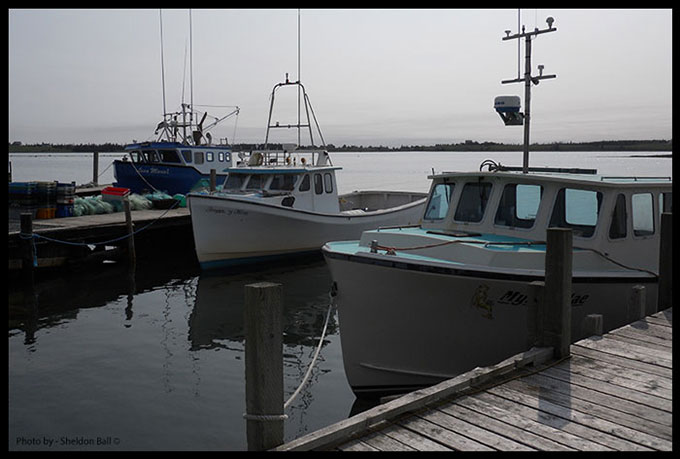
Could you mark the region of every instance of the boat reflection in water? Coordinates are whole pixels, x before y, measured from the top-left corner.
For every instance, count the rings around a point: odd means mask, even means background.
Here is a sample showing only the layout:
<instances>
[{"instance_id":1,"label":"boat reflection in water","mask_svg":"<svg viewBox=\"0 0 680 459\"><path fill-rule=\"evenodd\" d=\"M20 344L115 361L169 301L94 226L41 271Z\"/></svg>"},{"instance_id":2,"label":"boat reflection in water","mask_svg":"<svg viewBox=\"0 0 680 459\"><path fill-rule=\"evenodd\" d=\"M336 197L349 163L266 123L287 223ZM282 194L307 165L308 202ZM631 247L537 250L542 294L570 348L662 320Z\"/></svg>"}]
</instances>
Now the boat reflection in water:
<instances>
[{"instance_id":1,"label":"boat reflection in water","mask_svg":"<svg viewBox=\"0 0 680 459\"><path fill-rule=\"evenodd\" d=\"M202 272L195 261L139 262L134 277L129 278L126 263L105 265L100 269L38 282L33 296L11 286L9 328L10 436L28 436L39 422L47 435L66 435L66 430L94 436L103 429L124 439L124 447L134 449L180 449L187 446L218 450L245 448L245 422L242 416L245 404L244 359L245 344L243 322L245 285L263 281L282 283L284 324L284 399L288 399L301 383L316 350L329 307L330 274L320 255L293 263L261 266L251 270ZM292 439L346 418L354 399L344 377L336 316L332 310L322 348L309 380L286 411L285 439ZM89 405L81 403L84 392L89 402L101 408L101 416L93 423ZM134 412L139 429L129 426L129 414ZM87 369L87 378L71 368ZM28 308L28 298L34 296L33 306Z\"/></svg>"}]
</instances>

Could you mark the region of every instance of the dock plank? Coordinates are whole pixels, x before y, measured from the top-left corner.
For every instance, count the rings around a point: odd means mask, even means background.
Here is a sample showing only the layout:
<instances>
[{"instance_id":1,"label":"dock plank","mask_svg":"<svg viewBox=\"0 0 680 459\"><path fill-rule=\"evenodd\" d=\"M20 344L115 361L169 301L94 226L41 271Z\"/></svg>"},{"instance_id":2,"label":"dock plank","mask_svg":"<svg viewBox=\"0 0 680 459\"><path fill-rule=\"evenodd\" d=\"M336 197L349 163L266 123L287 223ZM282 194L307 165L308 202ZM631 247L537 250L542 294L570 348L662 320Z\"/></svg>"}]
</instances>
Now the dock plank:
<instances>
[{"instance_id":1,"label":"dock plank","mask_svg":"<svg viewBox=\"0 0 680 459\"><path fill-rule=\"evenodd\" d=\"M392 438L379 431L376 431L362 438L362 442L380 451L416 451L416 449Z\"/></svg>"},{"instance_id":2,"label":"dock plank","mask_svg":"<svg viewBox=\"0 0 680 459\"><path fill-rule=\"evenodd\" d=\"M616 423L634 429L654 435L667 440L672 440L672 426L654 422L604 404L573 396L569 390L560 390L548 387L548 384L540 384L540 397L544 398L554 403L567 407L572 407L579 410ZM511 381L507 385L509 388L525 392L534 390L536 381L529 378Z\"/></svg>"},{"instance_id":3,"label":"dock plank","mask_svg":"<svg viewBox=\"0 0 680 459\"><path fill-rule=\"evenodd\" d=\"M598 405L607 406L622 412L656 423L669 426L672 425L672 414L662 410L650 409L648 406L639 404L619 397L613 394L609 394L597 391L584 387L572 385L567 381L553 378L543 374L537 374L521 379L529 384L533 385L535 392L553 390L566 395L573 399L578 399Z\"/></svg>"},{"instance_id":4,"label":"dock plank","mask_svg":"<svg viewBox=\"0 0 680 459\"><path fill-rule=\"evenodd\" d=\"M672 354L668 353L660 352L655 355L647 351L644 347L633 345L621 346L620 342L604 337L598 340L587 339L579 342L580 346L585 347L636 360L668 368L672 368Z\"/></svg>"},{"instance_id":5,"label":"dock plank","mask_svg":"<svg viewBox=\"0 0 680 459\"><path fill-rule=\"evenodd\" d=\"M483 399L501 406L508 406L517 413L548 424L556 428L596 442L616 450L629 451L650 451L650 448L628 440L620 435L615 435L616 429L622 429L614 424L606 425L605 421L597 419L593 416L560 406L538 396L531 397L506 387L498 386L491 389L486 393L480 395Z\"/></svg>"},{"instance_id":6,"label":"dock plank","mask_svg":"<svg viewBox=\"0 0 680 459\"><path fill-rule=\"evenodd\" d=\"M409 445L419 451L452 451L452 448L447 447L440 443L432 440L426 436L420 434L408 428L404 429L401 425L396 424L392 424L382 430L384 434L398 441Z\"/></svg>"},{"instance_id":7,"label":"dock plank","mask_svg":"<svg viewBox=\"0 0 680 459\"><path fill-rule=\"evenodd\" d=\"M610 334L609 333L608 338L625 343L643 347L649 350L656 350L664 352L672 352L672 346L667 345L668 341L662 342L655 342L652 340L643 340L638 337L634 336L628 336L624 333Z\"/></svg>"},{"instance_id":8,"label":"dock plank","mask_svg":"<svg viewBox=\"0 0 680 459\"><path fill-rule=\"evenodd\" d=\"M459 416L467 421L489 429L496 433L506 436L537 450L563 451L592 450L592 446L596 444L527 418L520 416L474 397L464 397L449 405L444 405L438 409L452 415Z\"/></svg>"},{"instance_id":9,"label":"dock plank","mask_svg":"<svg viewBox=\"0 0 680 459\"><path fill-rule=\"evenodd\" d=\"M614 377L623 377L637 381L655 387L657 386L668 390L672 390L672 379L665 377L651 374L604 361L600 360L595 360L591 358L573 354L570 361L578 363L580 371L584 371L599 372L603 375L608 375Z\"/></svg>"},{"instance_id":10,"label":"dock plank","mask_svg":"<svg viewBox=\"0 0 680 459\"><path fill-rule=\"evenodd\" d=\"M452 450L463 451L493 451L494 449L487 446L458 433L447 429L418 415L398 422L399 425L418 434L444 445Z\"/></svg>"},{"instance_id":11,"label":"dock plank","mask_svg":"<svg viewBox=\"0 0 680 459\"><path fill-rule=\"evenodd\" d=\"M436 409L417 415L426 420L439 425L444 428L462 435L474 441L487 446L495 450L512 451L535 451L535 449L498 434L492 431L468 422L460 417L453 416L451 412L446 412Z\"/></svg>"},{"instance_id":12,"label":"dock plank","mask_svg":"<svg viewBox=\"0 0 680 459\"><path fill-rule=\"evenodd\" d=\"M485 451L489 450L514 451L538 450L543 451L575 450L582 451L672 451L672 309L667 309L604 335L581 340L570 346L571 356L558 360L545 359L544 349L533 348L529 365L518 355L491 367L478 368L452 379L393 400L347 420L295 440L276 450L311 449L328 447L343 450Z\"/></svg>"},{"instance_id":13,"label":"dock plank","mask_svg":"<svg viewBox=\"0 0 680 459\"><path fill-rule=\"evenodd\" d=\"M659 345L668 348L672 348L672 341L667 338L662 338L654 336L650 334L641 332L640 330L635 328L626 326L609 333L610 336L623 336L638 341L638 344L644 346L646 343Z\"/></svg>"},{"instance_id":14,"label":"dock plank","mask_svg":"<svg viewBox=\"0 0 680 459\"><path fill-rule=\"evenodd\" d=\"M664 367L635 360L629 359L625 356L620 356L612 354L596 349L583 346L579 343L575 343L571 348L571 354L592 358L601 361L618 365L624 368L633 369L642 372L666 378L672 378L672 368Z\"/></svg>"},{"instance_id":15,"label":"dock plank","mask_svg":"<svg viewBox=\"0 0 680 459\"><path fill-rule=\"evenodd\" d=\"M560 375L561 379L566 379L577 384L581 382L588 383L596 385L597 381L605 383L608 385L618 386L625 391L631 390L640 392L639 398L644 399L649 402L645 397L651 395L668 400L672 400L672 390L661 387L653 379L647 382L640 381L627 377L627 373L622 373L618 375L600 371L594 371L578 364L578 361L574 364L567 367L551 368L550 372L546 372L546 375L550 376L554 374ZM634 401L638 400L631 397L627 397L625 392L617 391L617 394ZM572 379L573 375L578 375L580 378ZM666 403L659 401L662 406Z\"/></svg>"}]
</instances>

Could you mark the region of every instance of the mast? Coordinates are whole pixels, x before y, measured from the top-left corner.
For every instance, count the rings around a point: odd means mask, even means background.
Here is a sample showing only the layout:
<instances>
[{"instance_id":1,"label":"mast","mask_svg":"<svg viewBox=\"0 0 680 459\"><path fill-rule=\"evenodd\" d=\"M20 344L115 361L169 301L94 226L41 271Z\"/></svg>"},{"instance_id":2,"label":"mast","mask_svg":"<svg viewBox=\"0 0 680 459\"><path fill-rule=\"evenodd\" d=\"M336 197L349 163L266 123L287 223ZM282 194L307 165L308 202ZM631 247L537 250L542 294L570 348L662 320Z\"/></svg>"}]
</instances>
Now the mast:
<instances>
[{"instance_id":1,"label":"mast","mask_svg":"<svg viewBox=\"0 0 680 459\"><path fill-rule=\"evenodd\" d=\"M190 119L190 127L193 131L192 124L193 126L193 56L192 33L192 12L189 8L189 44L190 66L190 109L189 113Z\"/></svg>"},{"instance_id":2,"label":"mast","mask_svg":"<svg viewBox=\"0 0 680 459\"><path fill-rule=\"evenodd\" d=\"M514 35L510 35L510 30L505 30L506 36L502 37L502 41L525 38L525 70L524 77L511 80L505 80L501 81L502 84L515 83L524 83L525 87L525 101L524 126L523 167L523 174L528 172L530 132L530 113L531 91L531 83L538 85L540 80L547 79L556 78L556 75L543 75L544 65L538 65L539 76L531 76L531 49L532 37L545 33L557 31L552 25L554 20L551 16L546 19L549 28L540 30L536 27L533 32L525 32L525 26L523 25L521 31Z\"/></svg>"},{"instance_id":3,"label":"mast","mask_svg":"<svg viewBox=\"0 0 680 459\"><path fill-rule=\"evenodd\" d=\"M163 30L162 15L162 11L163 10L159 9L160 33L161 57L162 86L163 106L163 117L164 121L167 113L166 106L165 86L164 63L163 39Z\"/></svg>"},{"instance_id":4,"label":"mast","mask_svg":"<svg viewBox=\"0 0 680 459\"><path fill-rule=\"evenodd\" d=\"M297 81L299 82L301 81L300 72L300 10L298 7L298 57L298 64ZM298 138L298 146L300 146L300 141L301 141L299 125L300 125L300 86L298 86L298 92L297 90L298 100L297 110Z\"/></svg>"}]
</instances>

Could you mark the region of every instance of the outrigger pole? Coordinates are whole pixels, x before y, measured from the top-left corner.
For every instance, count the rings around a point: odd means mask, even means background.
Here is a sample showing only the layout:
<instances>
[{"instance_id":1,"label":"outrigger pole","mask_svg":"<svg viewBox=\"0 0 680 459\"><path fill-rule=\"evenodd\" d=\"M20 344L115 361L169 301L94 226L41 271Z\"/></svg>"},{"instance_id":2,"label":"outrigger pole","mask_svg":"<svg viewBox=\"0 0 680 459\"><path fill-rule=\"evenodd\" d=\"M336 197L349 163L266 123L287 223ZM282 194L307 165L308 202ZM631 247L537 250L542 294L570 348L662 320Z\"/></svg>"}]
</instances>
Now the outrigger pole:
<instances>
[{"instance_id":1,"label":"outrigger pole","mask_svg":"<svg viewBox=\"0 0 680 459\"><path fill-rule=\"evenodd\" d=\"M531 83L538 84L540 80L555 78L557 75L543 75L544 65L538 65L539 76L531 76L531 43L532 37L540 34L557 31L552 25L554 20L551 16L546 19L549 28L540 30L536 27L532 32L525 32L525 27L523 24L521 32L510 36L511 30L505 30L506 36L501 38L503 41L508 40L525 38L525 73L523 78L518 78L511 80L504 80L500 82L503 84L524 82L525 86L525 92L524 135L523 160L523 173L528 173L529 149L530 119Z\"/></svg>"}]
</instances>

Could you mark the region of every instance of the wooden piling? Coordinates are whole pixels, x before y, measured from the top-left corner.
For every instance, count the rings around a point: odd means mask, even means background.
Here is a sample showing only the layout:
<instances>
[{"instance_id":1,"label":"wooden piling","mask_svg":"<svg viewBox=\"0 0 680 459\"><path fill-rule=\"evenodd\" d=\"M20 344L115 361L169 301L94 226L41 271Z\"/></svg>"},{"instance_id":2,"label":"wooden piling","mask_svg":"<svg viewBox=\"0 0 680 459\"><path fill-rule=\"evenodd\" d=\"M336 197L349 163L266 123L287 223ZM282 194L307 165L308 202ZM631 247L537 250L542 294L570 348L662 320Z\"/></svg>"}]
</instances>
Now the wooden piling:
<instances>
[{"instance_id":1,"label":"wooden piling","mask_svg":"<svg viewBox=\"0 0 680 459\"><path fill-rule=\"evenodd\" d=\"M672 217L672 213L664 212L661 216L660 232L659 263L659 274L657 304L657 311L652 311L651 313L663 310L672 307Z\"/></svg>"},{"instance_id":2,"label":"wooden piling","mask_svg":"<svg viewBox=\"0 0 680 459\"><path fill-rule=\"evenodd\" d=\"M572 230L567 228L547 228L547 243L545 261L545 279L543 315L543 344L554 348L556 358L569 356L571 340L571 304L572 282Z\"/></svg>"},{"instance_id":3,"label":"wooden piling","mask_svg":"<svg viewBox=\"0 0 680 459\"><path fill-rule=\"evenodd\" d=\"M128 258L130 267L134 269L136 265L136 254L134 240L134 231L133 227L131 214L130 203L128 197L123 198L123 204L124 208L126 224L128 235Z\"/></svg>"},{"instance_id":4,"label":"wooden piling","mask_svg":"<svg viewBox=\"0 0 680 459\"><path fill-rule=\"evenodd\" d=\"M629 298L628 309L629 314L628 317L628 322L638 321L647 315L646 300L646 291L644 285L634 285L631 289L631 293Z\"/></svg>"},{"instance_id":5,"label":"wooden piling","mask_svg":"<svg viewBox=\"0 0 680 459\"><path fill-rule=\"evenodd\" d=\"M246 337L245 354L246 402L246 424L248 451L261 451L275 447L283 443L284 434L283 391L283 322L282 285L268 282L245 285L245 301L244 324Z\"/></svg>"},{"instance_id":6,"label":"wooden piling","mask_svg":"<svg viewBox=\"0 0 680 459\"><path fill-rule=\"evenodd\" d=\"M33 235L32 214L30 213L20 213L20 230L21 244L23 245L22 256L22 268L25 285L33 285L35 263L36 257Z\"/></svg>"},{"instance_id":7,"label":"wooden piling","mask_svg":"<svg viewBox=\"0 0 680 459\"><path fill-rule=\"evenodd\" d=\"M597 336L601 336L603 333L603 316L600 314L589 314L584 318L583 325L584 333L586 337Z\"/></svg>"},{"instance_id":8,"label":"wooden piling","mask_svg":"<svg viewBox=\"0 0 680 459\"><path fill-rule=\"evenodd\" d=\"M216 189L216 170L214 169L210 169L210 192L214 192Z\"/></svg>"},{"instance_id":9,"label":"wooden piling","mask_svg":"<svg viewBox=\"0 0 680 459\"><path fill-rule=\"evenodd\" d=\"M98 185L98 177L99 153L94 151L93 156L93 179L92 181L95 187Z\"/></svg>"}]
</instances>

